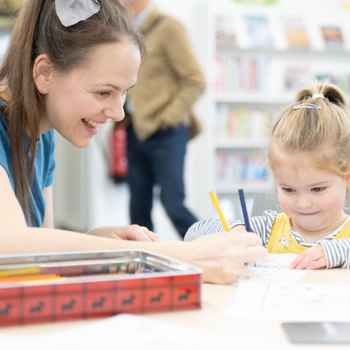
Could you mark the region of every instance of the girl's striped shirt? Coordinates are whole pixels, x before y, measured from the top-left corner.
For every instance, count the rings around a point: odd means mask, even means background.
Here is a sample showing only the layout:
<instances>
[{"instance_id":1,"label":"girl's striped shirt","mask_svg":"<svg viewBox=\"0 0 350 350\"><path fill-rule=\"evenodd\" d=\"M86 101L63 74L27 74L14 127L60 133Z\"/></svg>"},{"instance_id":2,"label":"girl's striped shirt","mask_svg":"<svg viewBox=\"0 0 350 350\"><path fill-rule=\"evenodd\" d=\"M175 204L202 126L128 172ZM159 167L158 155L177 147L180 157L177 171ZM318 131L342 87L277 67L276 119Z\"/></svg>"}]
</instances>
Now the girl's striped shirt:
<instances>
[{"instance_id":1,"label":"girl's striped shirt","mask_svg":"<svg viewBox=\"0 0 350 350\"><path fill-rule=\"evenodd\" d=\"M350 219L349 216L346 221L333 232L319 241L312 243L305 242L301 235L292 228L291 227L291 232L294 237L301 246L309 248L317 244L321 244L324 249L327 261L327 268L339 267L344 268L350 268L350 239L345 239L331 240L337 235ZM249 219L252 230L261 238L264 246L266 247L270 238L272 228L278 212L274 211L264 211L262 216L253 217ZM225 231L219 218L211 218L206 220L200 221L192 225L187 232L185 237L185 241L191 241L203 236ZM236 220L229 220L228 223L231 229L238 225L244 225L244 221Z\"/></svg>"}]
</instances>

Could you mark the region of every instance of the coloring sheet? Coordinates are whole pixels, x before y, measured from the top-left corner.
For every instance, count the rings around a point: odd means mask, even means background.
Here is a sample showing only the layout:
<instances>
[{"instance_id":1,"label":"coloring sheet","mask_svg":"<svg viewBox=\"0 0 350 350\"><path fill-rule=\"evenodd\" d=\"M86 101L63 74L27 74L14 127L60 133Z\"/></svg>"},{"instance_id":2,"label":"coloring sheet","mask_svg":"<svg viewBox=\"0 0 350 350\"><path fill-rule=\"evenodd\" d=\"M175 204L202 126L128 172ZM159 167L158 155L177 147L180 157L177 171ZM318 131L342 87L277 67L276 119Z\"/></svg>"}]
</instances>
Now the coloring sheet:
<instances>
[{"instance_id":1,"label":"coloring sheet","mask_svg":"<svg viewBox=\"0 0 350 350\"><path fill-rule=\"evenodd\" d=\"M295 282L303 277L307 274L311 272L310 270L293 270L289 269L289 265L294 261L298 254L269 254L267 258L263 261L256 263L256 265L252 264L250 266L251 271L248 279L243 278L238 281L237 284L248 283L260 283L283 284L291 284Z\"/></svg>"},{"instance_id":2,"label":"coloring sheet","mask_svg":"<svg viewBox=\"0 0 350 350\"><path fill-rule=\"evenodd\" d=\"M239 287L229 306L224 313L224 317L237 317L267 319L275 319L283 321L350 321L350 285L344 284L299 284L289 285L267 284L245 284L239 285Z\"/></svg>"},{"instance_id":3,"label":"coloring sheet","mask_svg":"<svg viewBox=\"0 0 350 350\"><path fill-rule=\"evenodd\" d=\"M251 264L251 272L250 277L256 277L270 275L281 269L288 269L290 264L295 260L298 255L296 254L269 254L267 258L261 262L255 263L257 265Z\"/></svg>"}]
</instances>

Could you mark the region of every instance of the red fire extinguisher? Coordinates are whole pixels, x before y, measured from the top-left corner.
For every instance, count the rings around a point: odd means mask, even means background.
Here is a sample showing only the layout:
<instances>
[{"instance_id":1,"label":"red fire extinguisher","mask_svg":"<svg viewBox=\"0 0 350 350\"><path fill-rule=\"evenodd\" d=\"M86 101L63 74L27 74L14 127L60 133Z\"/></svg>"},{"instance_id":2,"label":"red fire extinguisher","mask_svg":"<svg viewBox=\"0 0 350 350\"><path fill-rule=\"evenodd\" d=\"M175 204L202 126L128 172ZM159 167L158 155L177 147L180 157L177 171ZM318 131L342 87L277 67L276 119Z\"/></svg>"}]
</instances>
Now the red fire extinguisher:
<instances>
[{"instance_id":1,"label":"red fire extinguisher","mask_svg":"<svg viewBox=\"0 0 350 350\"><path fill-rule=\"evenodd\" d=\"M112 175L116 183L125 182L127 177L128 169L128 165L126 152L127 146L127 136L126 125L122 124L116 124L112 136Z\"/></svg>"}]
</instances>

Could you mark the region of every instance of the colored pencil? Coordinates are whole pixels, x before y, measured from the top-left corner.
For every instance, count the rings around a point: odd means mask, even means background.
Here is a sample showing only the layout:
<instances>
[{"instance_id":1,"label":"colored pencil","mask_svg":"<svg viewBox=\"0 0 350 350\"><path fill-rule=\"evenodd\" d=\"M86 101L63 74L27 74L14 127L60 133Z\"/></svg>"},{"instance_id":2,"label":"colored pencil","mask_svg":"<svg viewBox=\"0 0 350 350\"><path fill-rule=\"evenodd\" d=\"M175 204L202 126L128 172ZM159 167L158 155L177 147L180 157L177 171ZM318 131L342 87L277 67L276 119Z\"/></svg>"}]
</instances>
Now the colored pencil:
<instances>
[{"instance_id":1,"label":"colored pencil","mask_svg":"<svg viewBox=\"0 0 350 350\"><path fill-rule=\"evenodd\" d=\"M222 224L226 232L230 232L230 228L224 216L220 206L219 201L215 192L214 191L210 191L209 193L212 201L216 210L218 214Z\"/></svg>"}]
</instances>

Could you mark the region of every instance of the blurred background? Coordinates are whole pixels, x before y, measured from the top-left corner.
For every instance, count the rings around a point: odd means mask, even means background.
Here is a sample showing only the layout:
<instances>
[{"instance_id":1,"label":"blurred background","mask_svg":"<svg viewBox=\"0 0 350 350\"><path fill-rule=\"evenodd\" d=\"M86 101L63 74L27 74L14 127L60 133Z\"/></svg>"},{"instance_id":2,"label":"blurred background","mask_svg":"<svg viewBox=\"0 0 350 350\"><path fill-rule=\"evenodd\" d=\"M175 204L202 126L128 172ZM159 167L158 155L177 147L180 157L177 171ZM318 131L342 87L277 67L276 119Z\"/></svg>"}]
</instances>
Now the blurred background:
<instances>
[{"instance_id":1,"label":"blurred background","mask_svg":"<svg viewBox=\"0 0 350 350\"><path fill-rule=\"evenodd\" d=\"M328 79L342 89L348 97L350 91L350 0L153 0L162 11L179 19L186 27L207 80L207 90L197 102L195 109L204 127L203 132L188 144L185 172L186 204L199 219L217 215L207 192L215 189L227 218L241 218L237 188L243 188L247 198L248 209L252 211L255 195L263 199L264 209L274 205L273 192L273 180L265 168L265 154L268 138L269 127L281 108L293 100L298 89L316 80L323 81ZM54 184L54 200L55 226L83 232L99 226L129 224L128 202L129 198L127 183L115 183L111 175L113 159L112 146L113 125L109 124L100 129L91 146L85 149L77 149L56 134L56 151L57 167ZM166 240L180 240L159 201L159 191L155 187L155 200L152 214L156 233ZM13 11L23 1L19 0L8 1L2 0L0 4L0 55L4 54L13 21ZM253 214L259 214L259 209L255 208Z\"/></svg>"}]
</instances>

